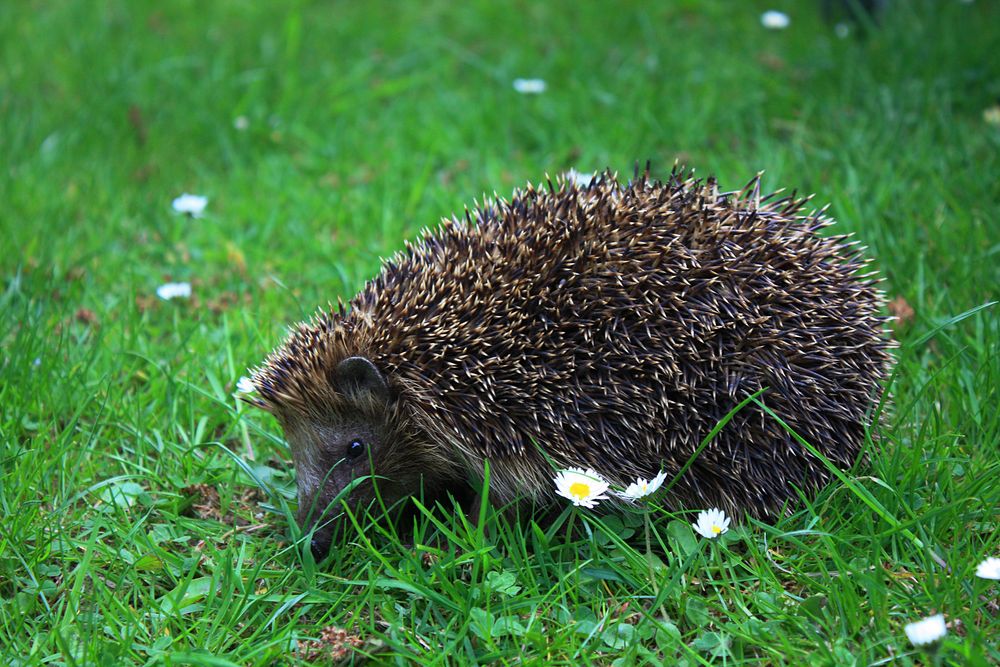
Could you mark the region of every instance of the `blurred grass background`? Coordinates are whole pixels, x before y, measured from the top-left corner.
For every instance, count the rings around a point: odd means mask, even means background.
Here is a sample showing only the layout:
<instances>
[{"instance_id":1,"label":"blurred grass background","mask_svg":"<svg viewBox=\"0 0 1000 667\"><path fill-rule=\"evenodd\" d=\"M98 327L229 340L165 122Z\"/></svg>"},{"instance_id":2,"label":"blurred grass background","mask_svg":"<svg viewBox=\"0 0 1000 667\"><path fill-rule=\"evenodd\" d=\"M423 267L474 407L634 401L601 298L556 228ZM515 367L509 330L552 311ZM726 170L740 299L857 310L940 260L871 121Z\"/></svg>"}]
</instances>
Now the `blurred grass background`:
<instances>
[{"instance_id":1,"label":"blurred grass background","mask_svg":"<svg viewBox=\"0 0 1000 667\"><path fill-rule=\"evenodd\" d=\"M912 664L900 625L938 609L957 619L948 656L957 663L998 660L996 603L985 604L968 568L998 546L998 320L991 307L926 338L935 327L998 297L1000 282L1000 109L1000 5L941 1L890 3L878 17L849 23L850 35L840 39L814 3L776 2L792 19L786 31L761 27L762 3L669 2L647 7L599 3L23 2L0 3L0 508L0 637L9 664L258 664L305 659L292 650L327 624L348 627L384 660L497 662L730 661ZM430 567L391 536L372 546L347 538L339 567L317 570L290 549L279 501L246 497L252 479L221 447L240 455L255 476L287 492L293 482L276 424L230 398L236 379L278 342L286 327L328 301L352 295L405 240L474 201L568 169L630 171L648 160L662 177L678 159L733 190L764 169L766 187L809 192L868 247L891 298L913 310L895 329L902 344L886 450L873 458L870 486L898 520L949 559L951 574L841 489L772 530L795 546L770 553L753 531L724 568L669 604L672 627L615 613L635 593L617 551L607 564L619 577L578 580L580 552L599 562L605 552L586 540L542 547L505 525L494 542L472 534L472 587L485 595L435 587L470 564L459 548ZM550 636L508 633L486 640L470 620L507 573L516 573L522 591L503 598L513 616L541 618ZM218 488L218 520L191 513L192 484ZM203 219L172 215L169 202L184 191L210 198ZM154 290L168 280L191 281L195 295L188 301L159 302ZM518 76L545 79L545 93L522 96L511 85ZM519 558L496 546L505 540L538 549ZM833 569L854 575L820 581L813 575ZM729 603L739 587L755 588L734 608ZM372 588L373 580L405 583Z\"/></svg>"}]
</instances>

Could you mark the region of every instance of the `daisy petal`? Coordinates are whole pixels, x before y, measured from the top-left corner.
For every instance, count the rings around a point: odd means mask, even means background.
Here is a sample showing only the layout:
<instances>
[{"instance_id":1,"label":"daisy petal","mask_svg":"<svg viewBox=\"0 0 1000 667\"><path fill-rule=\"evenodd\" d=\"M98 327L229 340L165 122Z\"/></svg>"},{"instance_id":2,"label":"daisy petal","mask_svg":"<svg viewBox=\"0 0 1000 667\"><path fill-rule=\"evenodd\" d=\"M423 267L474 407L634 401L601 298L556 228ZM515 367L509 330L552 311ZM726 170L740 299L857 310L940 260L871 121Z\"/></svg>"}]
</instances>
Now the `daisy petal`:
<instances>
[{"instance_id":1,"label":"daisy petal","mask_svg":"<svg viewBox=\"0 0 1000 667\"><path fill-rule=\"evenodd\" d=\"M666 473L663 470L650 480L641 477L636 479L636 481L628 485L626 489L617 495L629 500L637 500L654 494L660 487L663 483L666 477Z\"/></svg>"},{"instance_id":2,"label":"daisy petal","mask_svg":"<svg viewBox=\"0 0 1000 667\"><path fill-rule=\"evenodd\" d=\"M774 10L764 12L761 16L761 23L763 27L772 30L783 30L790 26L790 19L788 15L782 12Z\"/></svg>"},{"instance_id":3,"label":"daisy petal","mask_svg":"<svg viewBox=\"0 0 1000 667\"><path fill-rule=\"evenodd\" d=\"M997 580L1000 580L1000 558L994 557L990 557L978 564L976 571L976 576L981 578Z\"/></svg>"},{"instance_id":4,"label":"daisy petal","mask_svg":"<svg viewBox=\"0 0 1000 667\"><path fill-rule=\"evenodd\" d=\"M547 87L545 80L539 79L518 78L513 81L513 87L516 92L523 94L539 94L544 93Z\"/></svg>"},{"instance_id":5,"label":"daisy petal","mask_svg":"<svg viewBox=\"0 0 1000 667\"><path fill-rule=\"evenodd\" d=\"M237 382L236 387L238 393L247 394L252 393L256 390L255 386L250 378L242 375Z\"/></svg>"},{"instance_id":6,"label":"daisy petal","mask_svg":"<svg viewBox=\"0 0 1000 667\"><path fill-rule=\"evenodd\" d=\"M189 215L195 219L201 217L207 205L207 197L185 193L172 201L172 208L176 213Z\"/></svg>"},{"instance_id":7,"label":"daisy petal","mask_svg":"<svg viewBox=\"0 0 1000 667\"><path fill-rule=\"evenodd\" d=\"M166 283L157 288L156 292L158 297L165 300L170 300L176 298L190 298L192 291L190 283L183 282L181 283Z\"/></svg>"},{"instance_id":8,"label":"daisy petal","mask_svg":"<svg viewBox=\"0 0 1000 667\"><path fill-rule=\"evenodd\" d=\"M932 643L944 637L947 632L945 621L943 614L938 614L906 625L904 629L909 641L915 646L920 646Z\"/></svg>"}]
</instances>

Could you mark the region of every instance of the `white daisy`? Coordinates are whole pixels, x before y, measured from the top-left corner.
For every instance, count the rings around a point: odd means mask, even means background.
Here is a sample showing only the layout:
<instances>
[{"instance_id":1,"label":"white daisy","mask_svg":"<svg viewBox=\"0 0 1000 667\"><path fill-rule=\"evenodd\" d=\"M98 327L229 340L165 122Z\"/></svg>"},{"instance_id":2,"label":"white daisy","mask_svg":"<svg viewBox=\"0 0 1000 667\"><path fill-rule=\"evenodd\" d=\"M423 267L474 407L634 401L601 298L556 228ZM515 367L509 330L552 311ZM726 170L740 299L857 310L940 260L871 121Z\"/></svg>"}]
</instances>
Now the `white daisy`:
<instances>
[{"instance_id":1,"label":"white daisy","mask_svg":"<svg viewBox=\"0 0 1000 667\"><path fill-rule=\"evenodd\" d=\"M207 197L185 193L172 201L172 207L175 212L181 214L185 214L195 218L201 217L207 205Z\"/></svg>"},{"instance_id":2,"label":"white daisy","mask_svg":"<svg viewBox=\"0 0 1000 667\"><path fill-rule=\"evenodd\" d=\"M976 576L981 578L997 580L1000 580L1000 558L994 557L990 557L978 564L976 571Z\"/></svg>"},{"instance_id":3,"label":"white daisy","mask_svg":"<svg viewBox=\"0 0 1000 667\"><path fill-rule=\"evenodd\" d=\"M170 300L176 298L190 298L192 291L190 283L183 282L181 283L166 283L157 288L156 292L158 297L165 300Z\"/></svg>"},{"instance_id":4,"label":"white daisy","mask_svg":"<svg viewBox=\"0 0 1000 667\"><path fill-rule=\"evenodd\" d=\"M543 79L538 79L518 78L513 80L513 87L516 92L523 94L540 94L545 92L547 85Z\"/></svg>"},{"instance_id":5,"label":"white daisy","mask_svg":"<svg viewBox=\"0 0 1000 667\"><path fill-rule=\"evenodd\" d=\"M250 378L242 375L237 382L236 387L238 393L247 394L255 392L256 390L255 386Z\"/></svg>"},{"instance_id":6,"label":"white daisy","mask_svg":"<svg viewBox=\"0 0 1000 667\"><path fill-rule=\"evenodd\" d=\"M782 12L774 10L770 10L763 13L760 20L763 27L772 30L781 30L787 28L790 24L790 19L788 15Z\"/></svg>"},{"instance_id":7,"label":"white daisy","mask_svg":"<svg viewBox=\"0 0 1000 667\"><path fill-rule=\"evenodd\" d=\"M665 480L666 476L666 472L662 471L649 481L643 478L638 478L636 482L632 483L622 492L619 495L624 498L632 500L636 500L653 494L658 490Z\"/></svg>"},{"instance_id":8,"label":"white daisy","mask_svg":"<svg viewBox=\"0 0 1000 667\"><path fill-rule=\"evenodd\" d=\"M728 531L730 520L723 511L716 508L700 512L693 526L696 532L709 539L715 538Z\"/></svg>"},{"instance_id":9,"label":"white daisy","mask_svg":"<svg viewBox=\"0 0 1000 667\"><path fill-rule=\"evenodd\" d=\"M915 646L923 646L934 642L945 636L947 632L944 615L942 614L937 614L916 622L910 623L905 626L905 632L910 642Z\"/></svg>"},{"instance_id":10,"label":"white daisy","mask_svg":"<svg viewBox=\"0 0 1000 667\"><path fill-rule=\"evenodd\" d=\"M609 487L609 483L601 477L598 473L591 469L584 470L577 468L569 468L558 473L554 479L558 495L562 496L572 501L574 505L592 508L596 505L598 501L607 499L605 493Z\"/></svg>"}]
</instances>

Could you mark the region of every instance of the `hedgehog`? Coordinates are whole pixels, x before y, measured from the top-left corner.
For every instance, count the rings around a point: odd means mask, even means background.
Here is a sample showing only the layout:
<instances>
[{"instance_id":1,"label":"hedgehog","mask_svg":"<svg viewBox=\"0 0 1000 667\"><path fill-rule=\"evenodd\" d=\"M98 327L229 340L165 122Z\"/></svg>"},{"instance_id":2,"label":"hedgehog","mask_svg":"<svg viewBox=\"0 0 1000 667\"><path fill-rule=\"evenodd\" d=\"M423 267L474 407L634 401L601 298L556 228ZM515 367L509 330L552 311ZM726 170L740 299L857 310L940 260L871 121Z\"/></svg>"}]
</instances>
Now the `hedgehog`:
<instances>
[{"instance_id":1,"label":"hedgehog","mask_svg":"<svg viewBox=\"0 0 1000 667\"><path fill-rule=\"evenodd\" d=\"M571 176L515 191L510 201L496 197L441 223L383 263L381 270L346 306L341 300L296 327L253 373L254 404L276 416L289 443L297 477L298 518L318 558L327 552L338 512L369 506L376 498L389 505L418 493L440 493L481 488L488 465L490 501L498 505L523 501L544 505L554 499L553 473L562 467L592 468L617 486L664 471L674 482L660 500L672 509L717 507L737 516L778 517L801 495L813 494L831 479L829 465L797 441L791 430L841 470L855 464L877 417L890 358L879 280L856 240L819 233L833 222L824 209L805 212L811 197L760 195L761 173L740 191L720 192L717 182L676 166L665 181L651 179L648 168L624 183L609 170L583 183ZM746 402L699 452L704 438L742 402Z\"/></svg>"}]
</instances>

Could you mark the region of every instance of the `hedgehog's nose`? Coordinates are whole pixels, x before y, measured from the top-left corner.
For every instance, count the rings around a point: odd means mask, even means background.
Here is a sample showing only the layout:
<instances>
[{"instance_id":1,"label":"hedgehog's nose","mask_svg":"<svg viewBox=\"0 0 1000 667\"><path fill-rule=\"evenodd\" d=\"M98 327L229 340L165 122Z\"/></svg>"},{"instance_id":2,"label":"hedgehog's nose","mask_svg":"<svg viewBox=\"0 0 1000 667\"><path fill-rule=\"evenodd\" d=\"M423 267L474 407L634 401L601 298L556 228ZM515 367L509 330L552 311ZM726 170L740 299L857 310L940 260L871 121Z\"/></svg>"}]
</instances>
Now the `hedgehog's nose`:
<instances>
[{"instance_id":1,"label":"hedgehog's nose","mask_svg":"<svg viewBox=\"0 0 1000 667\"><path fill-rule=\"evenodd\" d=\"M312 555L317 563L325 558L328 553L330 545L329 541L319 536L315 536L311 539L310 546Z\"/></svg>"}]
</instances>

